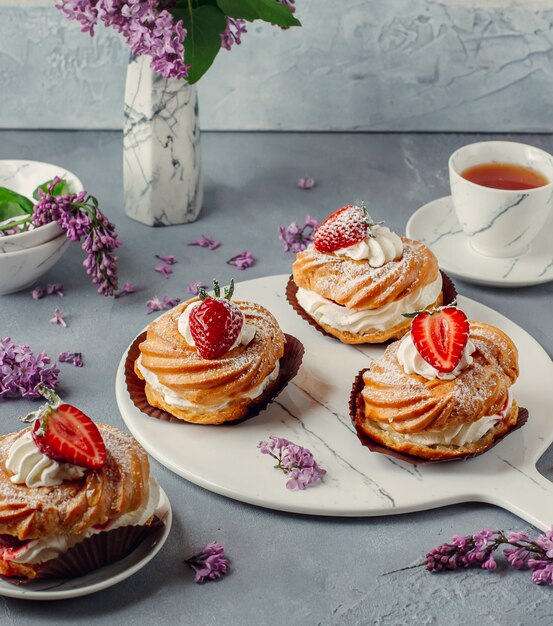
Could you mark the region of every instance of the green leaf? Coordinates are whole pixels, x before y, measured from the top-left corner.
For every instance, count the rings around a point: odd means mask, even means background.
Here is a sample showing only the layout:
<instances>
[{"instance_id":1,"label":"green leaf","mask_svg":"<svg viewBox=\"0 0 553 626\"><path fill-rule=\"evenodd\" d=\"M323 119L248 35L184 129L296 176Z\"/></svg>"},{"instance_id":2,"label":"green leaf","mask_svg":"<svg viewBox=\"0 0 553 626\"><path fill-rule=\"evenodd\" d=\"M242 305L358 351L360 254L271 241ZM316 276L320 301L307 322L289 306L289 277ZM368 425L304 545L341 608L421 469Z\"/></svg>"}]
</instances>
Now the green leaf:
<instances>
[{"instance_id":1,"label":"green leaf","mask_svg":"<svg viewBox=\"0 0 553 626\"><path fill-rule=\"evenodd\" d=\"M257 19L283 27L300 26L301 24L294 16L290 8L280 3L276 0L217 0L218 5L224 13L230 17L244 19L248 21L253 21Z\"/></svg>"},{"instance_id":2,"label":"green leaf","mask_svg":"<svg viewBox=\"0 0 553 626\"><path fill-rule=\"evenodd\" d=\"M226 28L226 18L217 6L204 5L196 8L190 13L188 9L182 8L176 8L171 11L176 19L182 19L185 27L188 32L184 42L185 48L185 62L191 66L187 78L188 84L195 84L211 66L221 47L221 41L220 37Z\"/></svg>"},{"instance_id":3,"label":"green leaf","mask_svg":"<svg viewBox=\"0 0 553 626\"><path fill-rule=\"evenodd\" d=\"M53 190L52 195L57 196L67 194L71 192L70 185L66 180L62 179L55 186ZM33 198L38 201L39 197L38 190L41 189L46 193L49 193L47 187L51 184L53 179L51 179L40 185L34 190L33 194Z\"/></svg>"},{"instance_id":4,"label":"green leaf","mask_svg":"<svg viewBox=\"0 0 553 626\"><path fill-rule=\"evenodd\" d=\"M32 214L34 206L32 202L26 197L11 190L4 187L0 187L0 207L3 207L1 213L0 211L0 220L19 215L28 214ZM2 218L2 217L5 213L6 217Z\"/></svg>"}]
</instances>

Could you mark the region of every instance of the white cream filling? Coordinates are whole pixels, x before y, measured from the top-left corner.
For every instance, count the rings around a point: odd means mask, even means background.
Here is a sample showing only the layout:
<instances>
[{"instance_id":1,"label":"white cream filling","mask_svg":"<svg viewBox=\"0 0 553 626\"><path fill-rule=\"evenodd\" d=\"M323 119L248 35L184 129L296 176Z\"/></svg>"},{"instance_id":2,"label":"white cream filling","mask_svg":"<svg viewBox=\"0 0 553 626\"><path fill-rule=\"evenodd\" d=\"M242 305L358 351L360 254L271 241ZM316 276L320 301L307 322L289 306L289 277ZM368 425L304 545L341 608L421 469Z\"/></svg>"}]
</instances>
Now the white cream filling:
<instances>
[{"instance_id":1,"label":"white cream filling","mask_svg":"<svg viewBox=\"0 0 553 626\"><path fill-rule=\"evenodd\" d=\"M471 365L473 361L472 355L476 349L473 342L469 338L463 352L461 360L454 369L448 373L439 371L423 359L416 347L413 341L411 334L409 333L402 339L397 352L397 359L406 374L418 374L429 380L433 380L436 378L443 380L453 380L465 369Z\"/></svg>"},{"instance_id":2,"label":"white cream filling","mask_svg":"<svg viewBox=\"0 0 553 626\"><path fill-rule=\"evenodd\" d=\"M201 300L186 307L184 311L179 317L177 325L178 331L184 338L188 345L195 347L196 345L194 340L190 331L190 315L193 309L201 304ZM240 345L247 345L252 341L256 334L256 330L254 326L244 322L240 334L229 349L229 351Z\"/></svg>"},{"instance_id":3,"label":"white cream filling","mask_svg":"<svg viewBox=\"0 0 553 626\"><path fill-rule=\"evenodd\" d=\"M297 299L304 310L319 322L327 325L338 330L346 331L356 334L363 334L371 330L385 331L405 321L401 314L420 310L432 304L437 300L442 288L442 278L439 274L435 281L418 291L398 300L377 309L354 310L335 303L310 290L298 288Z\"/></svg>"},{"instance_id":4,"label":"white cream filling","mask_svg":"<svg viewBox=\"0 0 553 626\"><path fill-rule=\"evenodd\" d=\"M371 227L372 236L365 237L362 241L347 247L336 250L334 254L338 256L346 256L354 260L367 260L370 266L375 268L380 267L389 262L401 258L403 253L403 243L400 237L387 227L376 224Z\"/></svg>"},{"instance_id":5,"label":"white cream filling","mask_svg":"<svg viewBox=\"0 0 553 626\"><path fill-rule=\"evenodd\" d=\"M218 405L208 405L193 403L181 397L160 382L156 374L145 367L142 363L142 355L140 355L136 362L137 367L148 384L157 392L163 394L164 399L167 404L174 406L193 409L215 411L225 408L230 404L230 400ZM251 389L251 390L233 398L232 402L245 398L254 399L261 395L270 383L276 380L280 370L278 360L272 372L258 385Z\"/></svg>"},{"instance_id":6,"label":"white cream filling","mask_svg":"<svg viewBox=\"0 0 553 626\"><path fill-rule=\"evenodd\" d=\"M421 433L411 434L399 433L403 439L413 443L428 446L434 445L461 446L475 442L483 437L502 419L510 412L513 400L511 391L509 388L506 408L494 415L484 416L475 422L468 424L457 424L449 427L442 431L432 430ZM383 429L397 433L392 427L386 424L379 424Z\"/></svg>"},{"instance_id":7,"label":"white cream filling","mask_svg":"<svg viewBox=\"0 0 553 626\"><path fill-rule=\"evenodd\" d=\"M57 557L85 539L96 534L110 531L123 526L140 526L145 524L160 507L160 489L156 480L151 476L148 488L148 496L140 507L134 511L124 514L117 518L107 528L91 528L81 534L59 533L31 541L18 551L17 556L8 560L18 563L35 564L41 563Z\"/></svg>"},{"instance_id":8,"label":"white cream filling","mask_svg":"<svg viewBox=\"0 0 553 626\"><path fill-rule=\"evenodd\" d=\"M32 438L31 431L27 431L14 442L10 448L5 464L7 470L13 475L9 478L13 484L24 484L28 487L58 486L66 480L75 480L80 478L84 475L85 469L79 466L68 463L60 463L43 454L37 447Z\"/></svg>"}]
</instances>

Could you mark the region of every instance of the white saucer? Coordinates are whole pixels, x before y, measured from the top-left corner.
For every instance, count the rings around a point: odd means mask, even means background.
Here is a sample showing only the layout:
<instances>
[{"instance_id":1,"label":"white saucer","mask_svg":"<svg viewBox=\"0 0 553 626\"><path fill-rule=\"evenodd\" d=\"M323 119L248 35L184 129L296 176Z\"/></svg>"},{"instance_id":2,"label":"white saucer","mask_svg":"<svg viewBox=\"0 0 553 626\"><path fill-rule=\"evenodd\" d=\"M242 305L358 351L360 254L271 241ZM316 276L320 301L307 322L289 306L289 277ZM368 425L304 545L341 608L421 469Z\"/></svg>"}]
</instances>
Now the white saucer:
<instances>
[{"instance_id":1,"label":"white saucer","mask_svg":"<svg viewBox=\"0 0 553 626\"><path fill-rule=\"evenodd\" d=\"M45 579L33 581L19 586L10 582L5 578L0 577L0 596L6 596L20 599L39 600L60 600L88 595L112 586L126 579L141 569L157 554L164 544L170 532L172 521L172 511L168 496L160 486L160 505L159 510L164 527L153 536L146 538L126 557L116 562L77 578L63 580Z\"/></svg>"},{"instance_id":2,"label":"white saucer","mask_svg":"<svg viewBox=\"0 0 553 626\"><path fill-rule=\"evenodd\" d=\"M519 287L545 283L553 280L553 223L551 219L547 222L541 234L534 240L526 253L518 257L503 259L484 256L474 251L470 245L458 222L452 205L451 196L446 196L431 202L418 209L410 218L406 227L407 237L422 241L431 249L438 258L441 269L448 273L473 283L501 287Z\"/></svg>"}]
</instances>

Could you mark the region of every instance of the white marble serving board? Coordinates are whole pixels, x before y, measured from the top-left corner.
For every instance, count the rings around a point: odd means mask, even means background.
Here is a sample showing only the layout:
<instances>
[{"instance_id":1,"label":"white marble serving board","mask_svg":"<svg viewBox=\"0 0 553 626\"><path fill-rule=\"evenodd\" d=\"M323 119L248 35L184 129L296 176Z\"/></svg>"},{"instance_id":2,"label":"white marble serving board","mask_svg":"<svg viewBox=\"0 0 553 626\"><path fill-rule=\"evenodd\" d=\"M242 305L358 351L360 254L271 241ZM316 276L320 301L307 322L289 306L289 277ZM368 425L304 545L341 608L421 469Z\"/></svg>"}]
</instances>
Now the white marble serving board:
<instances>
[{"instance_id":1,"label":"white marble serving board","mask_svg":"<svg viewBox=\"0 0 553 626\"><path fill-rule=\"evenodd\" d=\"M186 479L218 494L263 507L306 514L336 516L369 516L405 513L469 501L489 502L509 510L541 529L549 528L553 520L553 484L538 473L534 465L553 440L551 409L553 405L553 362L536 341L521 328L491 309L460 295L459 304L470 317L498 326L512 337L520 351L520 376L514 387L514 393L520 405L529 408L529 422L485 454L467 461L429 465L412 465L369 451L360 444L353 430L348 413L348 400L354 376L385 350L382 346L354 347L322 335L300 318L287 303L284 293L288 276L281 275L238 283L236 290L237 299L253 300L267 307L277 318L283 330L301 339L305 347L303 364L297 376L269 407L257 417L231 427L200 426L162 422L149 417L135 408L127 393L124 374L125 352L119 365L116 381L117 402L126 425L151 455L168 468ZM317 461L328 471L322 484L302 492L286 490L283 473L275 468L271 458L260 454L256 444L272 434L286 438L311 449Z\"/></svg>"}]
</instances>

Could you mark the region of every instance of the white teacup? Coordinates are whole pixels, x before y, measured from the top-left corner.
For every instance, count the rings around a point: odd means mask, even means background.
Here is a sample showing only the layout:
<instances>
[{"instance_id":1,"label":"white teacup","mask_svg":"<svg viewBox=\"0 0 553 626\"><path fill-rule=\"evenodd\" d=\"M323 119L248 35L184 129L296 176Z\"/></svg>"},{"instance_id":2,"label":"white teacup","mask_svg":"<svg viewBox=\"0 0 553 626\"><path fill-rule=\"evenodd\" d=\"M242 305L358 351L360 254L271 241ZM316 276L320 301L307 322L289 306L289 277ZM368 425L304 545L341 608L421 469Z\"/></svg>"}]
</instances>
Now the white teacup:
<instances>
[{"instance_id":1,"label":"white teacup","mask_svg":"<svg viewBox=\"0 0 553 626\"><path fill-rule=\"evenodd\" d=\"M521 255L527 251L531 242L544 226L553 206L553 156L538 148L521 143L504 141L487 141L464 146L453 153L449 160L449 173L452 199L457 218L475 251L488 256L499 257L512 257ZM543 186L524 190L514 190L490 188L472 182L462 177L461 173L471 166L493 162L510 163L531 168L545 176L549 183Z\"/></svg>"}]
</instances>

